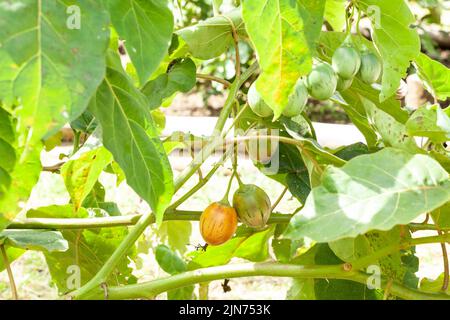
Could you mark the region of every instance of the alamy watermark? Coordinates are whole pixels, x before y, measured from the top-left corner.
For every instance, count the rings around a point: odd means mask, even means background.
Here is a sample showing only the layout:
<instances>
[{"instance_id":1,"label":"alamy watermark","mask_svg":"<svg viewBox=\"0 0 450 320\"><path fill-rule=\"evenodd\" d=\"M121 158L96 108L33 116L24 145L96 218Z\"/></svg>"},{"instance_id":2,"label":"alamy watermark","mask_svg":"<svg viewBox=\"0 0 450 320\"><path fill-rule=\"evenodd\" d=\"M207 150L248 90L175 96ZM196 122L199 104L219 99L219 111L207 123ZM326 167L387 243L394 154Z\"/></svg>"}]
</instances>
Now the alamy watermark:
<instances>
[{"instance_id":1,"label":"alamy watermark","mask_svg":"<svg viewBox=\"0 0 450 320\"><path fill-rule=\"evenodd\" d=\"M81 10L79 6L75 5L68 6L66 12L69 16L66 21L66 25L68 29L73 30L77 30L81 29Z\"/></svg>"}]
</instances>

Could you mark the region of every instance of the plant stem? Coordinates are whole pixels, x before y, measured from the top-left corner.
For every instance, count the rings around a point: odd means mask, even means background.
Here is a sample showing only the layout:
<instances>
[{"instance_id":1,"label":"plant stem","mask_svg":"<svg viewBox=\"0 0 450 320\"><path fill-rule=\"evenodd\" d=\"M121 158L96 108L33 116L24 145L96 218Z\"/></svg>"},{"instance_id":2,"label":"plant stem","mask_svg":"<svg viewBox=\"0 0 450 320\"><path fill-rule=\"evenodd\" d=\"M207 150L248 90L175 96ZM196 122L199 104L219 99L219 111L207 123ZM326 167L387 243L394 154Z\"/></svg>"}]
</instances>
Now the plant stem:
<instances>
[{"instance_id":1,"label":"plant stem","mask_svg":"<svg viewBox=\"0 0 450 320\"><path fill-rule=\"evenodd\" d=\"M118 216L95 218L29 218L12 222L6 229L46 229L57 230L80 229L90 229L110 227L132 226L136 224L143 215L139 214L133 214L135 215ZM178 210L173 210L173 211L165 213L163 220L166 221L198 221L202 212L200 211ZM272 213L268 222L269 224L288 223L292 215L279 213ZM153 214L150 223L155 223L155 218Z\"/></svg>"},{"instance_id":2,"label":"plant stem","mask_svg":"<svg viewBox=\"0 0 450 320\"><path fill-rule=\"evenodd\" d=\"M46 166L42 168L42 171L53 172L59 172L59 171L61 168L65 163L66 162L60 162L56 164L51 166Z\"/></svg>"},{"instance_id":3,"label":"plant stem","mask_svg":"<svg viewBox=\"0 0 450 320\"><path fill-rule=\"evenodd\" d=\"M271 212L275 211L274 210L281 201L288 189L288 187L287 188L286 186L280 195L272 206L271 208Z\"/></svg>"},{"instance_id":4,"label":"plant stem","mask_svg":"<svg viewBox=\"0 0 450 320\"><path fill-rule=\"evenodd\" d=\"M231 86L231 84L230 82L226 80L215 76L204 74L196 74L196 76L197 78L211 81L217 82L223 85L227 88Z\"/></svg>"},{"instance_id":5,"label":"plant stem","mask_svg":"<svg viewBox=\"0 0 450 320\"><path fill-rule=\"evenodd\" d=\"M446 292L448 288L449 284L449 263L447 251L446 247L446 243L441 242L440 244L441 246L443 262L444 270L444 277L442 287L442 291ZM437 231L439 235L443 235L444 233L440 230Z\"/></svg>"},{"instance_id":6,"label":"plant stem","mask_svg":"<svg viewBox=\"0 0 450 320\"><path fill-rule=\"evenodd\" d=\"M5 268L7 271L8 276L13 300L18 300L18 294L13 275L7 254L4 244L0 244L0 249L2 256Z\"/></svg>"},{"instance_id":7,"label":"plant stem","mask_svg":"<svg viewBox=\"0 0 450 320\"><path fill-rule=\"evenodd\" d=\"M274 262L268 262L264 263L255 263L233 264L199 269L147 282L119 287L109 287L109 298L115 299L151 298L163 292L194 284L227 278L232 278L258 276L283 277L329 279L343 279L350 280L366 284L369 275L363 273L352 271L345 271L342 265L318 266L309 266L290 264L285 264ZM397 283L392 283L390 290L391 293L405 299L450 299L450 295L440 294L425 293L405 287ZM98 289L86 298L99 299L104 297L103 291ZM383 280L383 286L386 286L387 281Z\"/></svg>"},{"instance_id":8,"label":"plant stem","mask_svg":"<svg viewBox=\"0 0 450 320\"><path fill-rule=\"evenodd\" d=\"M118 216L95 218L28 218L20 220L15 220L10 224L8 225L7 229L53 229L57 230L76 229L88 229L108 227L115 227L135 225L143 215L141 214L136 214L132 215ZM177 220L184 221L188 220L193 221L198 221L202 211L176 210L168 210L165 214L163 220L168 221ZM291 214L276 213L272 213L268 223L288 223L292 216ZM421 230L436 230L436 226L432 225L421 225ZM411 228L416 228L416 224L413 223L408 225ZM151 223L155 223L154 215L151 220Z\"/></svg>"},{"instance_id":9,"label":"plant stem","mask_svg":"<svg viewBox=\"0 0 450 320\"><path fill-rule=\"evenodd\" d=\"M79 150L80 146L80 139L81 133L80 131L74 130L74 134L73 149L71 155L72 156Z\"/></svg>"},{"instance_id":10,"label":"plant stem","mask_svg":"<svg viewBox=\"0 0 450 320\"><path fill-rule=\"evenodd\" d=\"M193 187L182 196L174 202L172 203L168 209L168 211L173 210L174 210L180 205L183 203L204 186L228 157L230 153L228 150L222 157L213 167L203 179L202 179Z\"/></svg>"}]
</instances>

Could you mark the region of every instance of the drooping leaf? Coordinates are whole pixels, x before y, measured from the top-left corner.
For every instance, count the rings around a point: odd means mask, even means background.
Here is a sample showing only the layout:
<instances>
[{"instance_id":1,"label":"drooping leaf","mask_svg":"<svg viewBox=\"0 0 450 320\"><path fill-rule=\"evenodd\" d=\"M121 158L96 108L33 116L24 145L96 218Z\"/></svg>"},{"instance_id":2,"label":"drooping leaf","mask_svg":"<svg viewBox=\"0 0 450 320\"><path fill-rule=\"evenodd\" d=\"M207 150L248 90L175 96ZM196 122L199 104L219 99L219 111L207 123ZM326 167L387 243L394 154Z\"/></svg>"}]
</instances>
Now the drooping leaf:
<instances>
[{"instance_id":1,"label":"drooping leaf","mask_svg":"<svg viewBox=\"0 0 450 320\"><path fill-rule=\"evenodd\" d=\"M230 47L233 45L234 42L232 28L233 25L239 37L245 37L246 35L244 24L241 16L240 9L235 9L223 15L209 18L194 25L181 29L176 32L184 41L193 57L205 60L211 59L217 57L226 51Z\"/></svg>"},{"instance_id":2,"label":"drooping leaf","mask_svg":"<svg viewBox=\"0 0 450 320\"><path fill-rule=\"evenodd\" d=\"M450 117L443 111L438 104L432 105L422 106L415 111L407 122L406 127L409 135L414 136L428 137L429 138L436 143L450 141Z\"/></svg>"},{"instance_id":3,"label":"drooping leaf","mask_svg":"<svg viewBox=\"0 0 450 320\"><path fill-rule=\"evenodd\" d=\"M158 245L155 251L155 256L158 263L161 268L166 272L173 275L187 271L187 266L185 262L178 254L174 252L168 247L164 245ZM192 299L194 287L192 285L169 291L167 293L169 300L181 300Z\"/></svg>"},{"instance_id":4,"label":"drooping leaf","mask_svg":"<svg viewBox=\"0 0 450 320\"><path fill-rule=\"evenodd\" d=\"M128 232L127 227L115 227L109 228L77 230L77 229L61 231L63 238L67 240L69 247L65 252L59 252L45 253L45 257L53 280L57 286L61 294L76 289L76 285L83 285L93 277L110 257L120 243L121 243ZM32 218L84 218L93 217L94 211L89 212L83 208L75 212L72 205L59 206L55 205L53 206L43 207L27 211L27 217ZM129 259L134 257L135 250L130 248L125 257L121 258L117 266L106 282L110 285L117 285L131 283L135 282L135 278L131 275L132 270L128 265Z\"/></svg>"},{"instance_id":5,"label":"drooping leaf","mask_svg":"<svg viewBox=\"0 0 450 320\"><path fill-rule=\"evenodd\" d=\"M56 231L40 230L15 230L5 230L0 233L0 244L26 250L36 250L50 252L58 251L63 252L68 249L68 244L60 232Z\"/></svg>"},{"instance_id":6,"label":"drooping leaf","mask_svg":"<svg viewBox=\"0 0 450 320\"><path fill-rule=\"evenodd\" d=\"M120 37L125 40L125 46L132 62L136 69L141 83L145 83L149 77L156 69L166 53L169 47L171 41L174 24L172 13L168 6L168 0L107 0L108 8L111 16L112 22Z\"/></svg>"},{"instance_id":7,"label":"drooping leaf","mask_svg":"<svg viewBox=\"0 0 450 320\"><path fill-rule=\"evenodd\" d=\"M380 95L380 100L383 101L394 95L399 86L400 79L405 77L407 69L411 61L415 59L420 52L420 41L419 36L416 30L410 27L416 20L404 0L359 0L357 4L360 9L365 12L371 21L373 30L372 32L373 40L382 58L383 63L382 88Z\"/></svg>"},{"instance_id":8,"label":"drooping leaf","mask_svg":"<svg viewBox=\"0 0 450 320\"><path fill-rule=\"evenodd\" d=\"M146 83L142 90L143 94L148 98L150 109L154 109L160 106L164 98L171 97L176 91L187 92L193 88L196 82L196 67L194 62L190 59L187 59L175 64L169 71Z\"/></svg>"},{"instance_id":9,"label":"drooping leaf","mask_svg":"<svg viewBox=\"0 0 450 320\"><path fill-rule=\"evenodd\" d=\"M72 203L74 204L75 210L79 209L85 199L91 191L103 170L112 160L112 156L110 152L104 148L102 147L83 154L78 158L67 161L61 168L61 174L67 189L71 197Z\"/></svg>"},{"instance_id":10,"label":"drooping leaf","mask_svg":"<svg viewBox=\"0 0 450 320\"><path fill-rule=\"evenodd\" d=\"M327 242L347 237L355 237L370 230L388 230L398 224L407 224L421 214L432 211L450 200L450 181L447 172L434 160L427 156L419 154L413 155L401 150L391 148L387 148L372 154L359 156L351 160L341 168L329 167L323 177L321 185L313 189L309 196L303 209L296 214L291 220L287 230L285 236L292 239L299 239L306 236L320 242Z\"/></svg>"},{"instance_id":11,"label":"drooping leaf","mask_svg":"<svg viewBox=\"0 0 450 320\"><path fill-rule=\"evenodd\" d=\"M172 170L146 104L146 100L142 93L134 87L131 81L124 72L116 56L110 58L110 59L106 78L99 88L90 106L90 110L98 120L101 125L104 145L113 155L115 160L121 167L125 173L128 183L151 207L157 219L157 223L160 225L165 209L169 205L173 192Z\"/></svg>"},{"instance_id":12,"label":"drooping leaf","mask_svg":"<svg viewBox=\"0 0 450 320\"><path fill-rule=\"evenodd\" d=\"M181 273L187 270L186 264L179 255L170 250L170 248L164 245L157 245L155 252L155 257L160 267L167 273L172 275L176 274Z\"/></svg>"},{"instance_id":13,"label":"drooping leaf","mask_svg":"<svg viewBox=\"0 0 450 320\"><path fill-rule=\"evenodd\" d=\"M248 34L256 50L262 73L257 81L257 88L264 100L274 111L275 118L279 117L286 106L290 95L299 77L308 74L312 67L312 58L315 51L316 41L319 37L323 19L325 1L317 0L306 1L276 0L261 1L257 0L248 0L243 3L243 16Z\"/></svg>"},{"instance_id":14,"label":"drooping leaf","mask_svg":"<svg viewBox=\"0 0 450 320\"><path fill-rule=\"evenodd\" d=\"M428 91L434 96L438 99L444 101L450 96L450 69L445 66L439 62L434 60L430 58L426 55L421 53L414 60L419 76L424 82Z\"/></svg>"}]
</instances>

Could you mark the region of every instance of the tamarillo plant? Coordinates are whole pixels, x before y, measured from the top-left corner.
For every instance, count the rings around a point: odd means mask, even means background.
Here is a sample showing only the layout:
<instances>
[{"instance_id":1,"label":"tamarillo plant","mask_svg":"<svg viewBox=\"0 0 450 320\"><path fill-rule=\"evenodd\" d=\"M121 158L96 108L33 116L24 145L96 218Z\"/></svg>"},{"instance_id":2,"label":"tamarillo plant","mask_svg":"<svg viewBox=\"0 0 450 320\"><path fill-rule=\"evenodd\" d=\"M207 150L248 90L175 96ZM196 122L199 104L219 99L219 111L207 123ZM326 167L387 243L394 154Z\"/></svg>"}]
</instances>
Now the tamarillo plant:
<instances>
[{"instance_id":1,"label":"tamarillo plant","mask_svg":"<svg viewBox=\"0 0 450 320\"><path fill-rule=\"evenodd\" d=\"M219 279L254 276L292 277L288 299L448 299L449 272L446 245L450 240L450 150L450 110L438 105L450 96L450 69L422 53L414 18L405 0L265 0L245 0L231 11L214 10L215 15L187 26L175 22L177 1L11 0L0 3L0 269L8 273L13 297L21 296L15 287L12 261L28 250L43 251L54 283L67 299L117 299L152 298L167 291L169 299L195 299L195 285ZM201 152L175 177L167 156L176 141L162 136L165 120L160 108L168 106L175 93L191 91L197 80L218 82L227 96L210 138L203 138ZM273 204L260 186L246 187L236 153L227 151L206 176L199 169L219 146L275 139L264 157L251 157L262 173L277 159L278 172L267 175L286 189ZM366 141L333 149L320 146L308 115L307 98L330 101L344 110ZM138 242L151 224L169 240L150 248L167 277L138 283L129 262L137 259ZM220 165L231 157L233 170L224 200L194 211L180 210L179 206L204 187ZM152 210L123 216L116 204L107 200L99 177L103 171L116 176L118 183L127 183ZM42 172L49 171L63 180L71 200L67 203L33 208L26 203ZM402 106L394 95L407 72L416 72L436 102L423 106L414 111ZM433 243L442 245L444 271L436 281L416 277L419 261L415 254L416 246ZM40 156L60 141L59 131L69 123L74 133L73 151L52 167L42 167ZM204 61L224 56L235 66L235 73L226 79L200 72ZM200 221L200 231L209 247L187 253L192 221ZM274 212L287 191L302 204L295 212ZM371 21L370 39L351 33L353 25L358 32L360 19ZM242 186L231 206L228 197L234 178ZM255 52L247 64L242 63L242 43ZM198 173L199 181L184 195L178 191ZM234 256L249 261L241 264L228 264ZM430 236L417 236L417 230L430 230ZM266 128L266 134L245 134ZM377 276L379 285L367 285ZM417 220L421 215L428 217L423 223ZM232 126L225 125L231 116Z\"/></svg>"}]
</instances>

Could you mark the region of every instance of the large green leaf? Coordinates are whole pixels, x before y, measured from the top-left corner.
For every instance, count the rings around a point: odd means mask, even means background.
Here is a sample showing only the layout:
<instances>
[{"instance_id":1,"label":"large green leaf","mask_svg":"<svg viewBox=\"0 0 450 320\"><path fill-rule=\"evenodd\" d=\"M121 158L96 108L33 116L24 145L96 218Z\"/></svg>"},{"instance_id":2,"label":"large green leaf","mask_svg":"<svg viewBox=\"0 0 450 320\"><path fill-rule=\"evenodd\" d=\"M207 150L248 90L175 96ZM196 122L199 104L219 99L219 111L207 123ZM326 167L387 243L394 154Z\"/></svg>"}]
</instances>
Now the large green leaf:
<instances>
[{"instance_id":1,"label":"large green leaf","mask_svg":"<svg viewBox=\"0 0 450 320\"><path fill-rule=\"evenodd\" d=\"M107 2L113 25L121 38L125 40L125 46L133 64L137 71L141 83L145 83L149 77L156 69L166 53L169 47L172 37L172 33L174 25L172 13L168 6L168 0L108 0Z\"/></svg>"},{"instance_id":2,"label":"large green leaf","mask_svg":"<svg viewBox=\"0 0 450 320\"><path fill-rule=\"evenodd\" d=\"M315 51L316 41L320 34L324 13L325 1L319 0L302 1L280 0L269 0L265 1L255 0L248 0L243 3L243 16L248 34L256 50L262 73L257 82L257 87L265 102L274 110L275 118L279 117L286 106L290 95L299 77L308 74L312 67L312 58Z\"/></svg>"},{"instance_id":3,"label":"large green leaf","mask_svg":"<svg viewBox=\"0 0 450 320\"><path fill-rule=\"evenodd\" d=\"M0 233L0 244L14 247L27 250L37 250L49 252L59 251L63 252L68 249L68 243L63 237L61 233L57 231L39 230L5 230Z\"/></svg>"},{"instance_id":4,"label":"large green leaf","mask_svg":"<svg viewBox=\"0 0 450 320\"><path fill-rule=\"evenodd\" d=\"M183 92L187 92L195 86L196 80L196 64L190 59L186 59L172 66L169 71L146 83L142 90L143 94L149 99L149 108L154 109L162 105L163 99L169 97L178 91Z\"/></svg>"},{"instance_id":5,"label":"large green leaf","mask_svg":"<svg viewBox=\"0 0 450 320\"><path fill-rule=\"evenodd\" d=\"M161 223L164 212L170 202L173 192L173 181L171 167L146 104L147 100L138 89L134 87L130 79L124 72L117 57L113 56L110 60L106 78L99 88L90 106L90 110L98 120L101 125L104 145L113 155L115 160L121 167L125 173L128 183L144 200L148 202L157 218L157 224Z\"/></svg>"},{"instance_id":6,"label":"large green leaf","mask_svg":"<svg viewBox=\"0 0 450 320\"><path fill-rule=\"evenodd\" d=\"M209 18L194 25L181 29L176 32L184 41L188 48L190 53L196 58L207 60L217 57L226 51L234 42L232 30L232 26L234 26L238 36L242 38L246 35L243 21L241 15L240 10L236 9L223 15Z\"/></svg>"},{"instance_id":7,"label":"large green leaf","mask_svg":"<svg viewBox=\"0 0 450 320\"><path fill-rule=\"evenodd\" d=\"M0 69L2 70L0 78L0 96L16 122L15 152L17 157L17 163L9 173L10 187L0 201L0 231L15 217L19 208L23 206L39 176L40 168L40 152L42 148L41 139L52 134L66 123L79 116L85 109L92 95L104 76L105 65L104 58L109 39L108 16L98 1L90 0L83 0L76 2L76 8L74 1L64 0L59 1L11 0L0 5ZM13 102L19 107L13 108ZM81 23L78 29L77 22Z\"/></svg>"},{"instance_id":8,"label":"large green leaf","mask_svg":"<svg viewBox=\"0 0 450 320\"><path fill-rule=\"evenodd\" d=\"M450 96L450 69L441 63L430 58L424 54L420 53L414 61L417 68L419 77L423 80L429 92L438 99L444 101Z\"/></svg>"},{"instance_id":9,"label":"large green leaf","mask_svg":"<svg viewBox=\"0 0 450 320\"><path fill-rule=\"evenodd\" d=\"M433 141L438 143L443 142L450 141L450 118L438 104L433 105L429 105L418 108L406 123L406 128L409 135L427 137Z\"/></svg>"},{"instance_id":10,"label":"large green leaf","mask_svg":"<svg viewBox=\"0 0 450 320\"><path fill-rule=\"evenodd\" d=\"M448 174L436 161L427 156L419 154L413 155L401 150L390 148L386 148L376 153L355 157L341 168L329 167L323 177L322 184L312 190L303 209L296 214L291 220L287 230L285 236L292 239L300 239L305 236L320 242L327 242L347 237L353 237L371 230L388 230L399 224L407 224L421 214L432 211L450 200L450 182Z\"/></svg>"},{"instance_id":11,"label":"large green leaf","mask_svg":"<svg viewBox=\"0 0 450 320\"><path fill-rule=\"evenodd\" d=\"M112 156L110 152L101 146L100 148L82 154L76 159L72 159L66 162L61 169L61 174L72 201L76 211L80 208L83 202L93 188L103 170L112 160Z\"/></svg>"},{"instance_id":12,"label":"large green leaf","mask_svg":"<svg viewBox=\"0 0 450 320\"><path fill-rule=\"evenodd\" d=\"M375 44L382 58L383 64L382 87L379 99L383 101L394 95L398 88L401 78L405 77L407 69L411 61L415 59L420 52L420 41L419 36L416 30L410 27L416 21L408 6L404 0L358 0L357 4L359 8L365 12L372 22L373 38Z\"/></svg>"},{"instance_id":13,"label":"large green leaf","mask_svg":"<svg viewBox=\"0 0 450 320\"><path fill-rule=\"evenodd\" d=\"M65 230L60 232L67 241L69 246L65 252L57 252L45 253L46 260L53 280L62 294L75 289L74 282L68 281L72 276L77 277L79 271L80 280L79 284L83 285L93 277L110 257L120 243L121 243L128 232L127 227L116 227L112 228L76 230ZM32 218L86 218L91 217L93 212L88 212L86 209L82 208L76 212L71 205L60 206L56 206L43 207L31 210L27 212L27 217ZM119 263L107 281L108 284L113 285L127 284L136 281L131 273L132 269L128 267L129 259L134 257L134 249L130 249L126 256L120 259Z\"/></svg>"},{"instance_id":14,"label":"large green leaf","mask_svg":"<svg viewBox=\"0 0 450 320\"><path fill-rule=\"evenodd\" d=\"M0 4L0 55L8 55L14 64L4 64L9 61L0 58L0 69L9 69L9 77L2 80L0 92L19 99L22 108L16 108L19 129L27 132L27 144L30 148L49 131L55 131L71 120L79 116L87 106L90 98L103 78L105 71L104 57L108 43L109 34L107 13L98 0L81 0L76 2L69 0L11 0ZM67 10L75 4L79 12Z\"/></svg>"}]
</instances>

